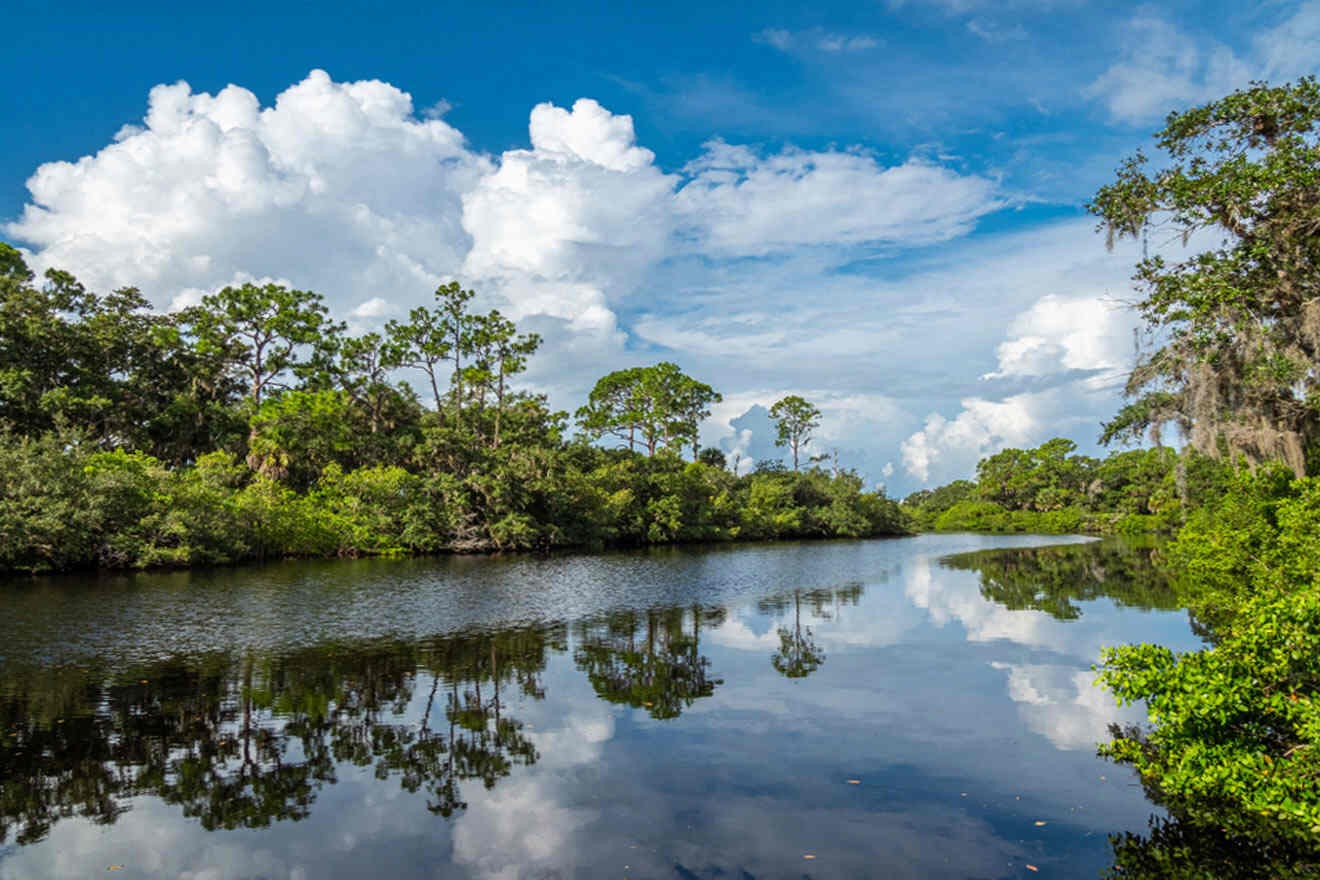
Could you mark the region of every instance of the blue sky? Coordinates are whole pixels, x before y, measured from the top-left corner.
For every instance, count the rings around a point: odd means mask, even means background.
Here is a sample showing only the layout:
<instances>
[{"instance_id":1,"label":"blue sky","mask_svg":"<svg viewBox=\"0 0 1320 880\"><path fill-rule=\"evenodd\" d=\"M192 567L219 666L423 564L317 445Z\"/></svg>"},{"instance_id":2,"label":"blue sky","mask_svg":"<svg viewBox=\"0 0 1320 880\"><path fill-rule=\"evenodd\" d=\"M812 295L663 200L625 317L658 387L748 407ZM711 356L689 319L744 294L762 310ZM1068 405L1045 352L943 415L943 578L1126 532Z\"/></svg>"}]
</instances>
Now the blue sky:
<instances>
[{"instance_id":1,"label":"blue sky","mask_svg":"<svg viewBox=\"0 0 1320 880\"><path fill-rule=\"evenodd\" d=\"M97 288L137 284L162 308L238 279L271 277L322 291L341 314L365 329L424 300L435 285L456 276L548 339L530 382L570 409L605 369L668 358L724 391L727 401L703 429L703 439L752 458L774 453L755 406L792 392L815 398L827 413L818 443L897 491L967 475L980 455L1062 434L1090 448L1131 360L1130 248L1107 253L1081 206L1172 109L1203 103L1259 78L1279 82L1317 71L1320 2L1102 4L1077 0L893 0L889 2L632 7L616 3L405 8L237 3L216 7L20 3L8 13L0 70L12 87L0 94L0 235L26 249L34 265L68 268Z\"/></svg>"}]
</instances>

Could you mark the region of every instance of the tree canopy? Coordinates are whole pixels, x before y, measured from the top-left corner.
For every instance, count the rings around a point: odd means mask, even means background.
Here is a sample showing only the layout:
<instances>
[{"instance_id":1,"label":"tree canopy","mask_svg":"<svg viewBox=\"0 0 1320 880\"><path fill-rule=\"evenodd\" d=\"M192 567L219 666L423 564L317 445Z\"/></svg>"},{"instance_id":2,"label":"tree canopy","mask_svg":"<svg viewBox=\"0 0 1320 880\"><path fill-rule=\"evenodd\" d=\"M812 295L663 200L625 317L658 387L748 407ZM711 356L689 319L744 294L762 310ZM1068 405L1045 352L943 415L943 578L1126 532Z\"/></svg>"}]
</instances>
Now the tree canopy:
<instances>
[{"instance_id":1,"label":"tree canopy","mask_svg":"<svg viewBox=\"0 0 1320 880\"><path fill-rule=\"evenodd\" d=\"M720 394L667 362L603 376L581 416L582 436L570 437L567 413L551 411L544 397L516 386L541 342L496 310L477 311L475 293L451 282L435 290L435 302L378 331L349 336L316 293L270 284L227 287L190 309L160 315L131 287L100 296L59 270L36 279L16 249L0 248L0 570L181 566L283 557L476 551L789 537L824 537L903 533L907 525L896 504L847 473L737 476L714 449L699 457L698 429ZM632 441L633 450L605 449L590 442L606 435ZM404 377L417 378L427 397L421 400Z\"/></svg>"},{"instance_id":2,"label":"tree canopy","mask_svg":"<svg viewBox=\"0 0 1320 880\"><path fill-rule=\"evenodd\" d=\"M694 461L698 456L698 430L701 420L710 414L710 405L723 399L721 395L709 386L686 375L672 362L662 362L653 366L632 368L611 372L598 381L589 395L588 403L576 412L582 432L595 439L610 435L627 442L630 451L640 444L650 456L662 448L677 450L691 445Z\"/></svg>"},{"instance_id":3,"label":"tree canopy","mask_svg":"<svg viewBox=\"0 0 1320 880\"><path fill-rule=\"evenodd\" d=\"M769 410L770 417L775 420L777 431L776 446L789 446L793 457L793 469L798 471L800 451L808 444L815 429L819 427L821 411L799 395L789 395L775 402Z\"/></svg>"},{"instance_id":4,"label":"tree canopy","mask_svg":"<svg viewBox=\"0 0 1320 880\"><path fill-rule=\"evenodd\" d=\"M1155 237L1157 245L1196 243L1197 251L1175 262L1158 253L1142 258L1133 277L1144 297L1137 306L1158 343L1143 353L1126 386L1131 402L1103 428L1102 440L1137 436L1172 422L1203 453L1241 455L1253 462L1274 458L1284 460L1299 476L1304 472L1306 451L1320 441L1320 133L1320 85L1313 76L1282 87L1257 83L1217 101L1169 115L1156 140L1165 160L1152 164L1140 150L1121 165L1115 182L1101 188L1088 207L1111 237Z\"/></svg>"}]
</instances>

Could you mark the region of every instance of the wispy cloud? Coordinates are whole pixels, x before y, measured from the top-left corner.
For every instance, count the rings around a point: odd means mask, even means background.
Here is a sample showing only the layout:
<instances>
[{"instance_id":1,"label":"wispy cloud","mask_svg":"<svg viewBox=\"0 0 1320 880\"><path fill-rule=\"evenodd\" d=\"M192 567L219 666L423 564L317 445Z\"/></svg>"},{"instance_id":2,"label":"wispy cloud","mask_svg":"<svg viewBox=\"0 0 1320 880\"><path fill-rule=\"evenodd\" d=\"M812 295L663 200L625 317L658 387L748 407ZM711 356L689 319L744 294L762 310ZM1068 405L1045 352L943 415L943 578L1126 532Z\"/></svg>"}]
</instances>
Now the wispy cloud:
<instances>
[{"instance_id":1,"label":"wispy cloud","mask_svg":"<svg viewBox=\"0 0 1320 880\"><path fill-rule=\"evenodd\" d=\"M882 41L875 35L862 33L850 34L831 32L819 28L795 32L778 28L767 28L753 35L754 41L768 45L783 52L808 52L815 51L833 54L859 52L876 48L882 45Z\"/></svg>"},{"instance_id":2,"label":"wispy cloud","mask_svg":"<svg viewBox=\"0 0 1320 880\"><path fill-rule=\"evenodd\" d=\"M966 26L967 30L981 39L989 43L996 43L1026 40L1029 36L1027 30L1020 23L1010 27L1004 27L980 18L968 19Z\"/></svg>"},{"instance_id":3,"label":"wispy cloud","mask_svg":"<svg viewBox=\"0 0 1320 880\"><path fill-rule=\"evenodd\" d=\"M1320 44L1320 0L1311 0L1296 6L1252 37L1248 46L1241 50L1209 37L1190 33L1156 11L1142 10L1123 23L1119 59L1083 90L1083 96L1103 102L1114 120L1135 125L1159 118L1173 109L1218 98L1257 79L1281 80L1319 71L1320 67L1316 46Z\"/></svg>"}]
</instances>

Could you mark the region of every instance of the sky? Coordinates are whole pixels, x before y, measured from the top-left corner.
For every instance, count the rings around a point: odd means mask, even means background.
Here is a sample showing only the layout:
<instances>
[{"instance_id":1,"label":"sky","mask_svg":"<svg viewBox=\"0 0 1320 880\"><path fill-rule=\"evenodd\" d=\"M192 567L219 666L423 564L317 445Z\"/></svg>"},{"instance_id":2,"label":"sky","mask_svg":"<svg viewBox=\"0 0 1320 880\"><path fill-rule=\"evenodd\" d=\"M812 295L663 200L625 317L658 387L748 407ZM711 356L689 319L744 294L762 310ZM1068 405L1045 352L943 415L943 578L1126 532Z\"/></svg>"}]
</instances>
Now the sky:
<instances>
[{"instance_id":1,"label":"sky","mask_svg":"<svg viewBox=\"0 0 1320 880\"><path fill-rule=\"evenodd\" d=\"M780 456L766 409L784 394L801 394L823 410L810 453L833 455L894 495L972 475L980 457L1064 435L1092 454L1100 424L1118 410L1140 323L1130 308L1136 244L1121 241L1110 251L1084 206L1128 154L1147 148L1167 112L1211 101L1258 79L1280 84L1320 70L1320 0L1141 4L1079 0L933 0L695 5L593 3L397 6L341 4L40 4L16 0L0 43L0 175L0 238L21 247L34 269L68 269L95 291L135 285L160 309L178 308L228 284L267 279L322 293L335 314L361 333L428 301L437 285L456 280L545 340L525 380L559 409L576 410L598 378L611 370L668 360L722 392L701 439L749 463Z\"/></svg>"}]
</instances>

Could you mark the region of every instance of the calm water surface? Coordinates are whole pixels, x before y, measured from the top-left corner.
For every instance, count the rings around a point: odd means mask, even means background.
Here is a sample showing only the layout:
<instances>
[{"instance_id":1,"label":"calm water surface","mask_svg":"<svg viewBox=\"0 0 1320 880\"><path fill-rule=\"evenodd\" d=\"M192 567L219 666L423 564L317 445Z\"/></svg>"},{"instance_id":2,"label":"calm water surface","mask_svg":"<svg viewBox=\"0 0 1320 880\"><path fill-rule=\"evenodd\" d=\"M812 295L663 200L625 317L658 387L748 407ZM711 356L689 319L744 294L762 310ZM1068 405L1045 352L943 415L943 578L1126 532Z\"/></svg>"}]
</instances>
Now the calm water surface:
<instances>
[{"instance_id":1,"label":"calm water surface","mask_svg":"<svg viewBox=\"0 0 1320 880\"><path fill-rule=\"evenodd\" d=\"M1092 683L1100 646L1146 640L1188 650L1201 644L1143 553L1112 544L1032 537L928 535L910 539L686 549L587 556L357 561L93 579L30 579L0 583L0 878L115 877L255 878L412 877L870 877L917 878L1094 877L1111 862L1108 833L1143 830L1153 810L1130 773L1094 757L1109 722L1138 720Z\"/></svg>"}]
</instances>

